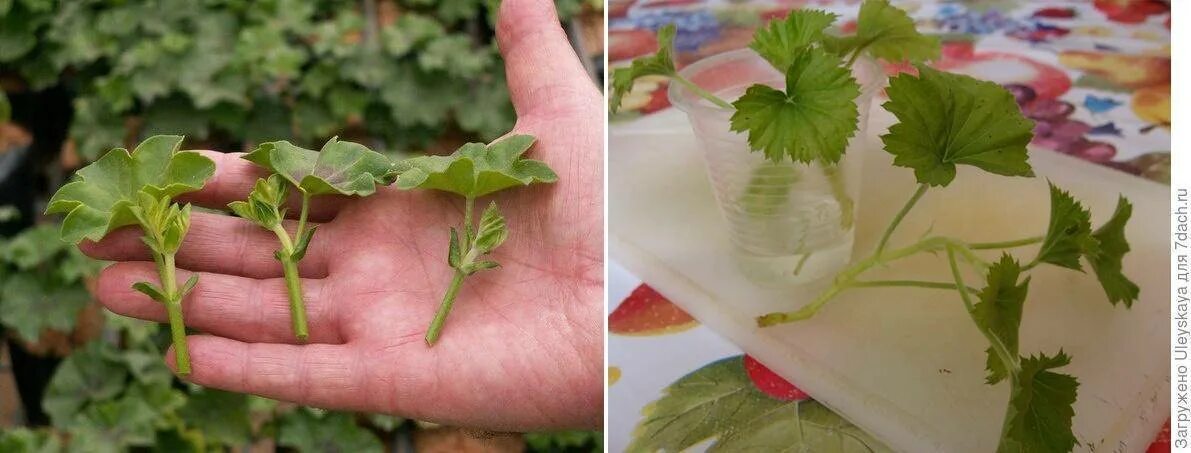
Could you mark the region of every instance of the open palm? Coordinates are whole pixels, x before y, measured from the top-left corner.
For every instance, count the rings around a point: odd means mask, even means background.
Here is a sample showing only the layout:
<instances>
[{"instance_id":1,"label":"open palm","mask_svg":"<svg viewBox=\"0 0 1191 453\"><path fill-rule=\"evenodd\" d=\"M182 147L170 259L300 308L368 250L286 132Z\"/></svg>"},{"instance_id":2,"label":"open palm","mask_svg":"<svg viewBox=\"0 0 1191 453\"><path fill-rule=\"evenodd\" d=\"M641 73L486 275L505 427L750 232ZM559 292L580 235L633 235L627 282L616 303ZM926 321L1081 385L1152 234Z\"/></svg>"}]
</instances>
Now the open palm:
<instances>
[{"instance_id":1,"label":"open palm","mask_svg":"<svg viewBox=\"0 0 1191 453\"><path fill-rule=\"evenodd\" d=\"M316 199L311 216L322 223L300 268L310 327L309 343L299 344L290 330L290 317L281 267L272 254L278 247L275 236L243 219L195 212L190 233L178 255L180 281L198 271L200 283L182 304L187 325L205 333L189 336L193 383L333 409L385 412L419 419L492 430L513 431L600 426L602 410L602 224L602 101L568 44L549 0L504 0L497 35L505 60L511 96L519 118L514 132L536 135L538 143L527 156L546 161L560 176L559 183L514 190L494 197L508 219L511 237L491 256L504 267L467 278L438 344L428 349L422 338L452 275L446 259L449 226L460 224L463 206L456 196L426 191L404 192L385 187L372 197ZM165 308L131 289L133 281L156 281L156 270L135 229L125 228L98 243L84 243L84 251L96 258L119 261L103 271L96 286L99 300L112 311L130 316L164 322ZM207 152L217 165L216 176L188 201L221 209L230 201L245 199L261 171L236 155ZM165 359L173 366L172 348Z\"/></svg>"}]
</instances>

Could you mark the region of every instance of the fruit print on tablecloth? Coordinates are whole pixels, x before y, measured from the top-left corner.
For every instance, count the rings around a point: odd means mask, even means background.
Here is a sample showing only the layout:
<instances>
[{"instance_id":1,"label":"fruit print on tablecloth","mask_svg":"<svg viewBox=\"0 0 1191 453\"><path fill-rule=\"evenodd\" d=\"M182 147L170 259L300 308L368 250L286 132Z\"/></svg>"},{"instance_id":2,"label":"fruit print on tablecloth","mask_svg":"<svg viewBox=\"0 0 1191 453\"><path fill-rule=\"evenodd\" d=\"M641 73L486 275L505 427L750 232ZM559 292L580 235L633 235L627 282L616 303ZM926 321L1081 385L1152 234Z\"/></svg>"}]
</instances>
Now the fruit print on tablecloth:
<instances>
[{"instance_id":1,"label":"fruit print on tablecloth","mask_svg":"<svg viewBox=\"0 0 1191 453\"><path fill-rule=\"evenodd\" d=\"M962 72L966 65L979 77L997 79L984 70L1004 63L998 82L1021 94L1022 107L1038 124L1035 147L1065 153L1164 183L1168 182L1169 159L1155 158L1152 153L1169 153L1170 100L1169 5L1157 0L1097 0L1092 4L1055 1L968 0L953 2L910 2L920 25L941 34L945 42L944 57L937 66ZM753 29L766 20L783 15L790 8L803 2L744 0L721 2L710 0L652 1L615 1L609 30L610 56L613 68L657 47L652 32L666 21L677 23L679 47L676 58L680 67L709 55L746 46ZM627 120L669 108L665 80L641 80L626 97L614 121ZM814 1L812 5L846 13L852 1ZM1119 104L1108 110L1097 110L1106 104L1084 105L1087 93ZM844 29L852 19L845 17Z\"/></svg>"},{"instance_id":2,"label":"fruit print on tablecloth","mask_svg":"<svg viewBox=\"0 0 1191 453\"><path fill-rule=\"evenodd\" d=\"M779 377L749 356L736 355L712 362L680 378L662 390L662 396L644 407L627 452L682 451L695 446L706 446L707 451L735 452L740 451L810 451L821 453L885 452L890 450L877 440Z\"/></svg>"},{"instance_id":3,"label":"fruit print on tablecloth","mask_svg":"<svg viewBox=\"0 0 1191 453\"><path fill-rule=\"evenodd\" d=\"M681 332L697 326L698 322L651 287L642 283L627 297L616 308L608 317L608 328L610 333L621 335L640 336L661 335Z\"/></svg>"}]
</instances>

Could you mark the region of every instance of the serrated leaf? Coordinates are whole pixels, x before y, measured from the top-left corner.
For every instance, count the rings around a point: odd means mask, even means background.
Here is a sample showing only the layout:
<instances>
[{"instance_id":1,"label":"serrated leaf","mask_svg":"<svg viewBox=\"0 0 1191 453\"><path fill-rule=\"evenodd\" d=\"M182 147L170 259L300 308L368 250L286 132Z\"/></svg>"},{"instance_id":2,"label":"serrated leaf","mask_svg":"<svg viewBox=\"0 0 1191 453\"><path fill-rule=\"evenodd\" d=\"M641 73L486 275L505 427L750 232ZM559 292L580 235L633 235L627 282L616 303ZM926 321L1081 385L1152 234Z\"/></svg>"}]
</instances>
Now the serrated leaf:
<instances>
[{"instance_id":1,"label":"serrated leaf","mask_svg":"<svg viewBox=\"0 0 1191 453\"><path fill-rule=\"evenodd\" d=\"M1115 305L1122 301L1127 308L1139 297L1139 287L1122 273L1123 265L1123 257L1130 249L1125 233L1125 227L1132 214L1132 206L1126 198L1120 197L1112 217L1091 235L1098 241L1098 250L1094 253L1086 255L1090 264L1111 303Z\"/></svg>"},{"instance_id":2,"label":"serrated leaf","mask_svg":"<svg viewBox=\"0 0 1191 453\"><path fill-rule=\"evenodd\" d=\"M747 132L750 149L763 151L768 160L778 163L787 158L799 162L838 162L842 156L849 139L857 129L858 110L854 102L860 91L856 82L838 57L816 48L803 48L797 51L785 73L786 86L784 92L762 84L750 86L744 95L731 104L736 108L731 118L731 131Z\"/></svg>"},{"instance_id":3,"label":"serrated leaf","mask_svg":"<svg viewBox=\"0 0 1191 453\"><path fill-rule=\"evenodd\" d=\"M402 189L433 189L451 192L465 197L476 198L511 187L529 185L535 183L554 183L558 176L543 162L521 157L535 142L534 137L527 135L511 135L487 145L476 143L465 144L449 156L423 156L411 158L398 163L394 170L397 176L395 185Z\"/></svg>"},{"instance_id":4,"label":"serrated leaf","mask_svg":"<svg viewBox=\"0 0 1191 453\"><path fill-rule=\"evenodd\" d=\"M451 226L450 231L450 237L448 253L448 263L450 267L455 268L459 267L462 259L460 242L457 230Z\"/></svg>"},{"instance_id":5,"label":"serrated leaf","mask_svg":"<svg viewBox=\"0 0 1191 453\"><path fill-rule=\"evenodd\" d=\"M1085 254L1095 255L1099 247L1097 241L1092 235L1090 223L1090 212L1066 192L1051 183L1050 188L1051 208L1049 224L1045 238L1039 250L1036 260L1042 262L1075 270L1083 270L1079 260Z\"/></svg>"},{"instance_id":6,"label":"serrated leaf","mask_svg":"<svg viewBox=\"0 0 1191 453\"><path fill-rule=\"evenodd\" d=\"M669 76L677 73L673 60L673 43L677 30L675 24L667 24L659 29L657 33L658 51L650 55L639 57L632 62L630 67L616 69L612 75L612 92L610 98L610 112L615 113L619 110L623 97L630 92L636 79L647 75L658 75Z\"/></svg>"},{"instance_id":7,"label":"serrated leaf","mask_svg":"<svg viewBox=\"0 0 1191 453\"><path fill-rule=\"evenodd\" d=\"M1073 405L1077 397L1078 382L1073 376L1049 371L1070 364L1070 358L1061 351L1054 357L1040 355L1023 358L1011 396L1002 439L997 453L1056 452L1069 452L1075 446L1076 439L1072 431Z\"/></svg>"},{"instance_id":8,"label":"serrated leaf","mask_svg":"<svg viewBox=\"0 0 1191 453\"><path fill-rule=\"evenodd\" d=\"M842 55L859 50L866 51L875 58L893 62L907 61L917 63L935 59L940 55L940 41L937 37L923 35L918 32L913 20L905 11L893 6L886 0L867 0L860 6L855 35L832 39L829 47Z\"/></svg>"},{"instance_id":9,"label":"serrated leaf","mask_svg":"<svg viewBox=\"0 0 1191 453\"><path fill-rule=\"evenodd\" d=\"M388 159L362 145L332 138L318 151L301 148L285 141L263 143L244 158L282 177L292 185L311 195L335 194L365 196L374 193L378 184L384 185L391 181L387 177L391 166Z\"/></svg>"},{"instance_id":10,"label":"serrated leaf","mask_svg":"<svg viewBox=\"0 0 1191 453\"><path fill-rule=\"evenodd\" d=\"M770 397L757 388L744 369L742 356L733 356L710 363L680 378L665 388L661 397L642 409L642 417L635 428L626 452L684 451L711 439L716 439L708 451L805 451L886 452L890 450L841 417L811 400L785 401ZM829 447L844 447L837 451Z\"/></svg>"},{"instance_id":11,"label":"serrated leaf","mask_svg":"<svg viewBox=\"0 0 1191 453\"><path fill-rule=\"evenodd\" d=\"M133 289L147 296L153 300L161 303L165 303L169 301L168 297L165 295L163 290L154 284L149 282L137 282L132 285L132 289Z\"/></svg>"},{"instance_id":12,"label":"serrated leaf","mask_svg":"<svg viewBox=\"0 0 1191 453\"><path fill-rule=\"evenodd\" d=\"M39 339L42 331L48 329L68 334L75 326L81 310L92 300L83 284L63 285L36 273L18 273L5 278L0 292L3 302L3 310L0 310L0 321L7 328L19 335L23 340L36 343Z\"/></svg>"},{"instance_id":13,"label":"serrated leaf","mask_svg":"<svg viewBox=\"0 0 1191 453\"><path fill-rule=\"evenodd\" d=\"M986 277L987 285L979 294L980 301L973 306L973 317L980 326L998 338L1012 356L1017 357L1019 348L1019 331L1024 303L1028 292L1029 277L1018 283L1021 272L1021 265L1008 254L1003 254L999 261L990 266ZM995 384L1006 378L1008 372L1001 360L991 346L986 351L986 367L989 373L986 379L987 384Z\"/></svg>"},{"instance_id":14,"label":"serrated leaf","mask_svg":"<svg viewBox=\"0 0 1191 453\"><path fill-rule=\"evenodd\" d=\"M821 10L807 9L796 9L791 11L785 20L771 21L767 27L759 28L755 33L749 47L772 64L775 68L784 73L793 62L801 49L818 42L824 37L824 32L835 20L839 16Z\"/></svg>"},{"instance_id":15,"label":"serrated leaf","mask_svg":"<svg viewBox=\"0 0 1191 453\"><path fill-rule=\"evenodd\" d=\"M352 416L341 413L328 413L320 419L306 410L297 410L283 417L278 438L278 444L304 452L341 452L378 453L383 451L383 446L379 439L372 432L357 424Z\"/></svg>"},{"instance_id":16,"label":"serrated leaf","mask_svg":"<svg viewBox=\"0 0 1191 453\"><path fill-rule=\"evenodd\" d=\"M76 350L61 363L48 384L45 395L42 400L42 406L56 428L65 428L72 424L74 417L90 402L110 400L123 391L128 374L126 369L116 358L119 353L111 346L101 341L92 341L82 348Z\"/></svg>"},{"instance_id":17,"label":"serrated leaf","mask_svg":"<svg viewBox=\"0 0 1191 453\"><path fill-rule=\"evenodd\" d=\"M992 173L1007 176L1034 176L1029 164L1026 146L1032 138L1033 123L1022 115L1013 96L999 85L962 75L943 72L918 64L919 77L904 73L892 79L886 91L890 99L883 106L896 116L899 122L890 127L888 133L881 136L886 151L894 155L894 165L913 168L918 182L935 186L946 186L954 179L957 164L971 165Z\"/></svg>"},{"instance_id":18,"label":"serrated leaf","mask_svg":"<svg viewBox=\"0 0 1191 453\"><path fill-rule=\"evenodd\" d=\"M506 223L495 202L491 202L482 215L480 221L477 233L476 242L476 247L482 255L490 252L495 249L507 239L508 231Z\"/></svg>"},{"instance_id":19,"label":"serrated leaf","mask_svg":"<svg viewBox=\"0 0 1191 453\"><path fill-rule=\"evenodd\" d=\"M295 248L293 254L291 255L294 260L301 260L305 256L313 236L318 227L317 225L312 225L307 228L297 240L295 244Z\"/></svg>"},{"instance_id":20,"label":"serrated leaf","mask_svg":"<svg viewBox=\"0 0 1191 453\"><path fill-rule=\"evenodd\" d=\"M143 192L154 197L171 197L200 189L214 173L214 162L195 152L177 150L183 138L179 136L153 136L144 141L131 153L121 148L113 149L98 160L76 172L74 180L60 188L50 200L46 213L66 213L61 232L62 239L75 244L84 238L97 241L116 228L137 223L130 208L137 204L137 194Z\"/></svg>"}]
</instances>

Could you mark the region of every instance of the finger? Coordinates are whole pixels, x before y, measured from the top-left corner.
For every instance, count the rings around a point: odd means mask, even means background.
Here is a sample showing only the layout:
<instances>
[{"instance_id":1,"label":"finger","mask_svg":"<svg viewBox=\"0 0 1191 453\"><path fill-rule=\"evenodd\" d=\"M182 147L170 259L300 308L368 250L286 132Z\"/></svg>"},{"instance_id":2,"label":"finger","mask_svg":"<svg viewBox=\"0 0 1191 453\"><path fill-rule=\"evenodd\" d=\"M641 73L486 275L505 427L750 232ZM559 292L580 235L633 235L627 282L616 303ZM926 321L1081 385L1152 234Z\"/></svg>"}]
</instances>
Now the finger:
<instances>
[{"instance_id":1,"label":"finger","mask_svg":"<svg viewBox=\"0 0 1191 453\"><path fill-rule=\"evenodd\" d=\"M365 377L370 375L359 354L345 345L328 345L324 344L294 345L259 343L245 343L230 339L204 335L188 336L188 343L192 373L187 380L200 385L240 393L249 393L275 399L320 407L353 410L378 410L367 402L377 399L366 392ZM174 351L172 346L165 356L169 367L176 370Z\"/></svg>"},{"instance_id":2,"label":"finger","mask_svg":"<svg viewBox=\"0 0 1191 453\"><path fill-rule=\"evenodd\" d=\"M260 280L219 274L200 273L198 283L182 302L183 317L187 326L209 333L248 342L299 343L293 332L287 290L283 279ZM154 264L142 262L115 263L101 272L96 283L96 297L108 310L127 316L160 322L167 322L166 312L162 304L131 288L134 283L145 281L156 285L160 282ZM338 325L338 319L325 298L328 280L316 279L302 279L301 286L309 332L308 343L342 343ZM186 271L178 271L178 282L184 282L193 273Z\"/></svg>"},{"instance_id":3,"label":"finger","mask_svg":"<svg viewBox=\"0 0 1191 453\"><path fill-rule=\"evenodd\" d=\"M519 117L540 115L553 116L576 105L599 104L599 93L574 51L561 27L552 0L505 0L501 3L496 35L504 60L511 100Z\"/></svg>"},{"instance_id":4,"label":"finger","mask_svg":"<svg viewBox=\"0 0 1191 453\"><path fill-rule=\"evenodd\" d=\"M208 208L226 210L228 202L246 200L257 180L269 176L268 171L247 160L241 158L245 153L224 153L206 150L198 150L197 152L213 160L216 165L216 172L199 191L179 196L178 202L188 202ZM326 221L332 218L350 197L331 195L312 197L308 211L308 218L317 221ZM287 217L296 218L300 213L300 196L291 189L287 203Z\"/></svg>"},{"instance_id":5,"label":"finger","mask_svg":"<svg viewBox=\"0 0 1191 453\"><path fill-rule=\"evenodd\" d=\"M177 265L188 270L234 275L255 278L270 278L283 276L282 264L273 255L280 247L279 240L276 235L246 220L229 216L197 212L191 212L191 226L176 257ZM112 261L152 261L149 250L142 240L142 231L134 226L114 231L98 242L82 241L79 248L87 255L97 259ZM315 232L304 258L299 263L299 276L311 278L321 278L328 275L329 253L326 249L330 229ZM297 224L287 221L287 230L292 237Z\"/></svg>"}]
</instances>

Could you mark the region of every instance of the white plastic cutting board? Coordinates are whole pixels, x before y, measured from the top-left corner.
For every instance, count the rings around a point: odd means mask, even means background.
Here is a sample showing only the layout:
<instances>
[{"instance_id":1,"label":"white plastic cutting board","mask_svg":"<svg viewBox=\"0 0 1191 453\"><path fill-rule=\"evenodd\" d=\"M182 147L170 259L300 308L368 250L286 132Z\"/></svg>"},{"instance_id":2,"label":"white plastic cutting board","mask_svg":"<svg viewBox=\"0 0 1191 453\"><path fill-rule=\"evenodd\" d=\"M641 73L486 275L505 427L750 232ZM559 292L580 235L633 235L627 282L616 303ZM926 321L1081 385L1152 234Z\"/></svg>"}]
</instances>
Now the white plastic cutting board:
<instances>
[{"instance_id":1,"label":"white plastic cutting board","mask_svg":"<svg viewBox=\"0 0 1191 453\"><path fill-rule=\"evenodd\" d=\"M672 109L626 125L613 125L609 149L609 219L611 256L702 322L899 452L994 452L1008 396L1008 384L984 385L985 344L954 292L918 289L862 289L846 292L809 321L762 329L756 328L752 317L768 311L795 309L815 294L810 292L764 290L748 282L732 261L726 232L707 180L702 157L683 114ZM1054 354L1060 347L1074 358L1063 371L1077 376L1081 384L1075 409L1076 451L1142 452L1169 415L1168 319L1168 187L1049 151L1033 150L1030 160L1040 178L1004 178L964 167L950 188L930 191L894 236L894 246L912 241L933 225L933 232L978 241L1004 240L1044 234L1050 211L1046 178L1065 188L1092 210L1094 226L1112 214L1118 192L1132 200L1135 209L1126 234L1133 249L1125 261L1125 272L1141 286L1141 296L1131 310L1110 306L1093 276L1043 265L1034 272L1022 325L1021 352ZM911 170L891 167L889 156L875 146L880 128L870 127L859 211L855 256L867 253L895 211L902 206L914 187ZM866 275L869 279L948 280L945 260L927 255ZM890 115L875 107L872 125L888 125ZM1034 248L1014 250L1024 262L1033 257Z\"/></svg>"}]
</instances>

